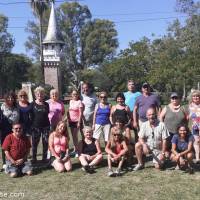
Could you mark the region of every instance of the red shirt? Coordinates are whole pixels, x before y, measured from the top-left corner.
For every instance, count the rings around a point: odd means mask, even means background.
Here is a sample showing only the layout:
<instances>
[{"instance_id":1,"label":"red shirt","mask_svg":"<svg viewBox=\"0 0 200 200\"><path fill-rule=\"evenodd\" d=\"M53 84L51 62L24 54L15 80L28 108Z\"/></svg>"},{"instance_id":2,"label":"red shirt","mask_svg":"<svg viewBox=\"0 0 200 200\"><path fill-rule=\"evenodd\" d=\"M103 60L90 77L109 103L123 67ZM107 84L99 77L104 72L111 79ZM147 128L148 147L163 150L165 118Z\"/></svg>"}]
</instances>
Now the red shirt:
<instances>
[{"instance_id":1,"label":"red shirt","mask_svg":"<svg viewBox=\"0 0 200 200\"><path fill-rule=\"evenodd\" d=\"M25 136L20 136L22 137L16 138L13 134L9 134L5 139L3 143L2 148L4 151L8 151L13 159L16 160L24 158L25 156L28 152L31 146L29 139Z\"/></svg>"}]
</instances>

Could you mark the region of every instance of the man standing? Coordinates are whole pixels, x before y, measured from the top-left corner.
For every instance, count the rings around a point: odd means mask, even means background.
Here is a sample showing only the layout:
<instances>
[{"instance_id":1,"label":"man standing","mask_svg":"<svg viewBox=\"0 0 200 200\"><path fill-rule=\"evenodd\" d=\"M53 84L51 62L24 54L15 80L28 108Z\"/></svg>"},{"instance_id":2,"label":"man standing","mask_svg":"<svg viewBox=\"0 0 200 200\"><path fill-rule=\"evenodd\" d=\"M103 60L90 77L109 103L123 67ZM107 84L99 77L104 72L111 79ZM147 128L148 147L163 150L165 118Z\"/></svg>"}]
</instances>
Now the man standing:
<instances>
[{"instance_id":1,"label":"man standing","mask_svg":"<svg viewBox=\"0 0 200 200\"><path fill-rule=\"evenodd\" d=\"M138 162L138 163L133 170L136 171L144 168L144 166L143 155L147 155L151 153L152 153L153 157L153 163L155 164L155 168L159 169L163 167L167 145L167 138L169 137L169 133L164 123L159 121L157 118L156 112L155 108L149 108L147 111L147 119L149 120L143 123L142 124L141 128L138 134L139 136L139 141L136 143L135 148L136 155Z\"/></svg>"},{"instance_id":2,"label":"man standing","mask_svg":"<svg viewBox=\"0 0 200 200\"><path fill-rule=\"evenodd\" d=\"M154 107L159 113L160 109L160 101L158 96L154 94L151 93L151 88L149 84L150 83L143 83L142 88L142 95L138 96L136 100L133 112L133 127L135 128L139 128L143 122L145 122L148 120L146 116L146 114L147 110L151 107Z\"/></svg>"},{"instance_id":3,"label":"man standing","mask_svg":"<svg viewBox=\"0 0 200 200\"><path fill-rule=\"evenodd\" d=\"M95 106L97 102L97 100L95 96L92 92L92 88L90 87L88 83L84 83L82 86L82 94L81 98L82 102L84 105L83 120L84 126L88 126L92 127L93 123L93 117Z\"/></svg>"},{"instance_id":4,"label":"man standing","mask_svg":"<svg viewBox=\"0 0 200 200\"><path fill-rule=\"evenodd\" d=\"M127 92L124 92L125 99L125 103L128 107L129 106L131 112L133 112L134 107L135 103L137 97L141 95L141 92L135 91L135 84L133 80L128 80L127 86L128 90Z\"/></svg>"},{"instance_id":5,"label":"man standing","mask_svg":"<svg viewBox=\"0 0 200 200\"><path fill-rule=\"evenodd\" d=\"M14 125L13 123L12 129L13 133L12 133L7 136L6 137L3 143L2 149L5 151L6 157L6 167L5 172L10 174L11 177L16 177L21 173L29 175L32 175L32 168L31 163L27 161L27 157L30 151L31 145L29 140L26 136L21 133L23 133L21 124L17 123L15 123Z\"/></svg>"}]
</instances>

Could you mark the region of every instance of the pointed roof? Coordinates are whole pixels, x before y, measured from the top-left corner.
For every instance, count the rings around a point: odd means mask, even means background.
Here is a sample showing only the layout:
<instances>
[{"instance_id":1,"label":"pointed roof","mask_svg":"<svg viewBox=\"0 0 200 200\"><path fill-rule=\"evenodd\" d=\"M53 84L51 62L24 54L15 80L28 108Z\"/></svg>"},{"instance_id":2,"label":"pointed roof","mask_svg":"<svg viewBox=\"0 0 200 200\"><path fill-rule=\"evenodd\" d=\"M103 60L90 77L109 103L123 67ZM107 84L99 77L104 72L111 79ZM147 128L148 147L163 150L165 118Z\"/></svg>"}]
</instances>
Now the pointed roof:
<instances>
[{"instance_id":1,"label":"pointed roof","mask_svg":"<svg viewBox=\"0 0 200 200\"><path fill-rule=\"evenodd\" d=\"M56 15L54 7L54 3L52 3L50 16L48 26L47 32L46 36L43 41L43 44L54 43L58 43L63 44L64 42L59 31L57 26Z\"/></svg>"}]
</instances>

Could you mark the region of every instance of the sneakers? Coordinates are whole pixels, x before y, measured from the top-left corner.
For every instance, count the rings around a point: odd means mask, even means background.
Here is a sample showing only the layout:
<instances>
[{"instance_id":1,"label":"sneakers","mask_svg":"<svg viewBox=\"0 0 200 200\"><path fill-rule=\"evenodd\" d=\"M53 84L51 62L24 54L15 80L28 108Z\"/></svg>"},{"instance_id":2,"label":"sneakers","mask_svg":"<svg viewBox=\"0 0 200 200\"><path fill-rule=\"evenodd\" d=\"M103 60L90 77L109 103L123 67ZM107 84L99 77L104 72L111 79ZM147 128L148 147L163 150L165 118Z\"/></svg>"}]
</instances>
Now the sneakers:
<instances>
[{"instance_id":1,"label":"sneakers","mask_svg":"<svg viewBox=\"0 0 200 200\"><path fill-rule=\"evenodd\" d=\"M179 165L176 165L175 170L180 170L180 169Z\"/></svg>"},{"instance_id":2,"label":"sneakers","mask_svg":"<svg viewBox=\"0 0 200 200\"><path fill-rule=\"evenodd\" d=\"M133 169L133 171L137 171L143 169L144 167L145 166L141 164L137 164Z\"/></svg>"},{"instance_id":3,"label":"sneakers","mask_svg":"<svg viewBox=\"0 0 200 200\"><path fill-rule=\"evenodd\" d=\"M6 164L3 164L2 168L5 170L6 168Z\"/></svg>"},{"instance_id":4,"label":"sneakers","mask_svg":"<svg viewBox=\"0 0 200 200\"><path fill-rule=\"evenodd\" d=\"M114 173L112 169L108 169L107 175L110 177L113 177L114 175Z\"/></svg>"},{"instance_id":5,"label":"sneakers","mask_svg":"<svg viewBox=\"0 0 200 200\"><path fill-rule=\"evenodd\" d=\"M121 169L117 168L115 172L116 177L117 176L120 176L121 174Z\"/></svg>"},{"instance_id":6,"label":"sneakers","mask_svg":"<svg viewBox=\"0 0 200 200\"><path fill-rule=\"evenodd\" d=\"M82 171L83 171L87 173L92 173L94 170L88 165L82 167Z\"/></svg>"}]
</instances>

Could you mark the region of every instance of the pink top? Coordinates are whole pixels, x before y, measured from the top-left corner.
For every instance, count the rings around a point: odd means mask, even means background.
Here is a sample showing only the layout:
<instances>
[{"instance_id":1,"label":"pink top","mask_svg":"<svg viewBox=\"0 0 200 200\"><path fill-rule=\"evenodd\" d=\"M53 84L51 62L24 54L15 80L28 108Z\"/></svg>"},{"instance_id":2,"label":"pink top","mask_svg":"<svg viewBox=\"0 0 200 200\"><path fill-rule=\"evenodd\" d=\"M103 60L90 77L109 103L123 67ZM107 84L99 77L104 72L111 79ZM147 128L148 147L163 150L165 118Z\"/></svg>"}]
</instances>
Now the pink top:
<instances>
[{"instance_id":1,"label":"pink top","mask_svg":"<svg viewBox=\"0 0 200 200\"><path fill-rule=\"evenodd\" d=\"M57 155L60 156L58 155L62 152L66 152L67 146L67 140L65 136L57 137L54 135L53 143L54 147L54 149Z\"/></svg>"},{"instance_id":2,"label":"pink top","mask_svg":"<svg viewBox=\"0 0 200 200\"><path fill-rule=\"evenodd\" d=\"M84 107L83 106L82 102L80 101L82 100L70 100L69 105L69 121L73 122L77 122L79 121L80 113L81 115L80 111L80 108Z\"/></svg>"},{"instance_id":3,"label":"pink top","mask_svg":"<svg viewBox=\"0 0 200 200\"><path fill-rule=\"evenodd\" d=\"M51 125L56 126L59 121L62 120L62 116L63 116L65 111L64 106L64 105L61 101L55 102L50 99L48 102L49 104L49 112L48 117Z\"/></svg>"}]
</instances>

